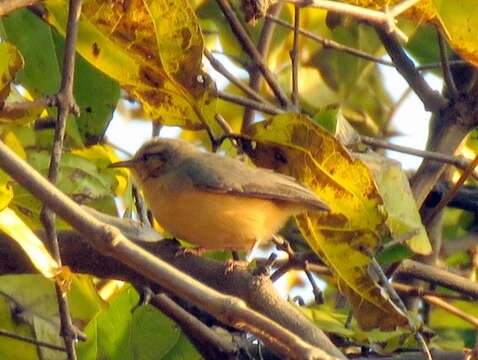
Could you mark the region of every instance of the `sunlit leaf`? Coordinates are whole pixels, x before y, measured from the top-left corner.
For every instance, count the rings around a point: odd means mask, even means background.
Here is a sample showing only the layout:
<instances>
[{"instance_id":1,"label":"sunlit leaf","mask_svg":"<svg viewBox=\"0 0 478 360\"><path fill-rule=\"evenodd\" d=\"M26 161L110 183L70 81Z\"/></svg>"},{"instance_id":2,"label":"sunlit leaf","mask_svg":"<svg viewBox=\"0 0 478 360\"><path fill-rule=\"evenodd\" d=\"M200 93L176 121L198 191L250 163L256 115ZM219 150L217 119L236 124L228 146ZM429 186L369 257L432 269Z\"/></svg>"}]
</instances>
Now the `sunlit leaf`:
<instances>
[{"instance_id":1,"label":"sunlit leaf","mask_svg":"<svg viewBox=\"0 0 478 360\"><path fill-rule=\"evenodd\" d=\"M320 198L328 203L333 211L329 213L321 212L305 214L297 217L298 223L309 244L330 267L338 279L341 291L348 295L355 315L363 328L368 329L378 327L382 329L392 329L406 324L406 319L383 295L380 289L370 277L368 271L370 256L378 245L380 234L384 231L386 215L383 209L383 203L371 173L363 163L353 158L337 140L325 130L315 124L308 117L295 114L284 114L251 126L249 135L256 143L256 147L250 151L253 160L258 166L270 168L294 177L315 191Z\"/></svg>"},{"instance_id":2,"label":"sunlit leaf","mask_svg":"<svg viewBox=\"0 0 478 360\"><path fill-rule=\"evenodd\" d=\"M124 4L90 0L84 2L78 37L77 49L86 59L99 69L120 83L123 87L140 100L145 110L154 119L164 124L181 126L187 128L201 128L205 122L211 121L214 114L214 102L211 94L212 84L210 79L201 69L203 43L202 36L193 11L187 1L177 0L174 4L163 1L149 1L135 0ZM60 0L48 0L46 4L49 12L46 18L60 33L64 34L67 15L67 2Z\"/></svg>"},{"instance_id":3,"label":"sunlit leaf","mask_svg":"<svg viewBox=\"0 0 478 360\"><path fill-rule=\"evenodd\" d=\"M49 252L45 247L43 243L31 230L16 214L15 212L8 208L0 211L0 230L8 235L20 245L36 268L40 272L47 278L52 278L58 275L60 271L60 267L56 261L51 256Z\"/></svg>"},{"instance_id":4,"label":"sunlit leaf","mask_svg":"<svg viewBox=\"0 0 478 360\"><path fill-rule=\"evenodd\" d=\"M2 170L0 170L0 211L5 209L9 204L13 198L13 194L12 181L9 175ZM19 156L25 160L26 156L24 149L22 145L17 137L13 132L7 130L3 131L0 137L2 142L6 145L12 150Z\"/></svg>"},{"instance_id":5,"label":"sunlit leaf","mask_svg":"<svg viewBox=\"0 0 478 360\"><path fill-rule=\"evenodd\" d=\"M451 47L461 55L465 59L475 65L478 65L478 46L475 35L478 29L478 8L475 0L463 0L458 2L454 1L432 0L434 6L444 33L447 37Z\"/></svg>"},{"instance_id":6,"label":"sunlit leaf","mask_svg":"<svg viewBox=\"0 0 478 360\"><path fill-rule=\"evenodd\" d=\"M9 93L9 89L10 83L14 80L16 72L24 67L24 62L23 58L17 48L11 44L7 42L1 42L0 45L0 100L4 100Z\"/></svg>"}]
</instances>

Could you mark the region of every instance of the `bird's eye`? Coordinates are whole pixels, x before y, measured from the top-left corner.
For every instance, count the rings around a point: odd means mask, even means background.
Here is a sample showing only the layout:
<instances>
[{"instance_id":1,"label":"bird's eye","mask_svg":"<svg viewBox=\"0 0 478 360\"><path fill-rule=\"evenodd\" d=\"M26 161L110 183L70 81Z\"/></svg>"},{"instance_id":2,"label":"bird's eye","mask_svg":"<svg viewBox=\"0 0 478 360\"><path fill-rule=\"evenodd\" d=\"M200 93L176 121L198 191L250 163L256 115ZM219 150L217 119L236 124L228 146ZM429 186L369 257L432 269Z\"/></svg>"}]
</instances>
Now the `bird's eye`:
<instances>
[{"instance_id":1,"label":"bird's eye","mask_svg":"<svg viewBox=\"0 0 478 360\"><path fill-rule=\"evenodd\" d=\"M143 161L147 161L153 158L153 157L158 159L162 162L166 162L166 158L164 153L162 152L156 152L152 153L144 153L141 157L141 158Z\"/></svg>"}]
</instances>

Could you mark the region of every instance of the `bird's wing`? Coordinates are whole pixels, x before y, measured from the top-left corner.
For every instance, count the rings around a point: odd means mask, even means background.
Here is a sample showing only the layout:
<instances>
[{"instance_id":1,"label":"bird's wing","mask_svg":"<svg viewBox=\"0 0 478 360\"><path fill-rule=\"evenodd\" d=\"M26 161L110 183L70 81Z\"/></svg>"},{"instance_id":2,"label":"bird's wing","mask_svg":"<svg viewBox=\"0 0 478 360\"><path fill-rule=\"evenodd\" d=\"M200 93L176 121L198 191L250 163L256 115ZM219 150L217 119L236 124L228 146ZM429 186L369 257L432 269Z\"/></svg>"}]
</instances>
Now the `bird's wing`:
<instances>
[{"instance_id":1,"label":"bird's wing","mask_svg":"<svg viewBox=\"0 0 478 360\"><path fill-rule=\"evenodd\" d=\"M277 173L267 169L250 167L246 164L231 158L219 156L211 154L202 154L201 158L196 157L192 157L185 160L180 166L179 171L185 171L195 187L209 191L227 193L239 196L262 198L273 200L281 200L299 204L307 208L318 210L330 210L329 206L321 200L309 189L295 180L294 178Z\"/></svg>"}]
</instances>

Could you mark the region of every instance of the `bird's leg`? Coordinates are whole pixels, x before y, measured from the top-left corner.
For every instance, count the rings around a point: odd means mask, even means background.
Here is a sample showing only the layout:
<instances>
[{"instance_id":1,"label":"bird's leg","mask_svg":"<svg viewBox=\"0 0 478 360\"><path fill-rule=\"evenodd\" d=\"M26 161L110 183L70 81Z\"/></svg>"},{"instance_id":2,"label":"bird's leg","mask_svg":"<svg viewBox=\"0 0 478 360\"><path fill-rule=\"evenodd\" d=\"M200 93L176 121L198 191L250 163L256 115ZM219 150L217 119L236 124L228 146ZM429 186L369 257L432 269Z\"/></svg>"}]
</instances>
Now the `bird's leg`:
<instances>
[{"instance_id":1,"label":"bird's leg","mask_svg":"<svg viewBox=\"0 0 478 360\"><path fill-rule=\"evenodd\" d=\"M232 251L232 259L228 259L225 264L225 274L226 274L233 271L235 267L246 267L251 263L254 258L254 254L258 247L261 241L260 240L256 240L253 245L251 249L248 251L244 260L240 260L237 251Z\"/></svg>"}]
</instances>

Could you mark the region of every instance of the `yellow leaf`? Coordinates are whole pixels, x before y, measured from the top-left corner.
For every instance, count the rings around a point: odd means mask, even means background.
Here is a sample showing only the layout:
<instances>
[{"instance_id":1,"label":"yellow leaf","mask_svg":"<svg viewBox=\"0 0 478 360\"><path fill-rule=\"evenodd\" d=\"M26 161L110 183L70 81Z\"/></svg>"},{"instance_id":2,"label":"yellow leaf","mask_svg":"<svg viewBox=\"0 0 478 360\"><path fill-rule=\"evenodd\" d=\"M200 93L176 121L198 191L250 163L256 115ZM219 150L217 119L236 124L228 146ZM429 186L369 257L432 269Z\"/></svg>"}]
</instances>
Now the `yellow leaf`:
<instances>
[{"instance_id":1,"label":"yellow leaf","mask_svg":"<svg viewBox=\"0 0 478 360\"><path fill-rule=\"evenodd\" d=\"M14 79L15 75L18 70L22 69L24 65L24 61L22 56L16 47L11 44L4 41L0 43L0 100L4 100L8 94L8 89L11 83Z\"/></svg>"},{"instance_id":2,"label":"yellow leaf","mask_svg":"<svg viewBox=\"0 0 478 360\"><path fill-rule=\"evenodd\" d=\"M15 78L17 72L24 67L24 60L21 54L16 47L5 41L0 43L0 101L5 101L5 103L25 101L25 97L21 95L16 88L11 86L11 84ZM16 125L28 123L37 120L43 109L40 107L37 107L25 110L5 111L0 109L0 123L15 123Z\"/></svg>"},{"instance_id":3,"label":"yellow leaf","mask_svg":"<svg viewBox=\"0 0 478 360\"><path fill-rule=\"evenodd\" d=\"M77 46L78 51L93 65L117 81L141 102L145 110L153 119L165 125L178 126L190 129L201 129L204 123L213 121L214 105L212 94L213 82L201 69L203 41L194 11L186 0L177 0L170 2L163 0L134 0L126 2L106 2L99 0L84 1L80 22ZM67 2L63 0L49 0L45 2L49 12L45 18L64 36L67 17Z\"/></svg>"},{"instance_id":4,"label":"yellow leaf","mask_svg":"<svg viewBox=\"0 0 478 360\"><path fill-rule=\"evenodd\" d=\"M478 30L478 9L477 2L473 0L451 1L433 0L433 4L438 15L438 18L446 36L452 48L459 53L462 57L476 66L478 65L478 43L476 39L476 34Z\"/></svg>"},{"instance_id":5,"label":"yellow leaf","mask_svg":"<svg viewBox=\"0 0 478 360\"><path fill-rule=\"evenodd\" d=\"M0 230L7 234L18 243L27 254L30 259L39 272L43 274L47 278L55 278L60 271L60 268L55 260L51 256L43 243L17 215L13 210L7 208L0 212Z\"/></svg>"},{"instance_id":6,"label":"yellow leaf","mask_svg":"<svg viewBox=\"0 0 478 360\"><path fill-rule=\"evenodd\" d=\"M5 171L0 170L0 211L4 209L8 206L10 202L13 198L13 190L11 184L11 179L9 175L4 172ZM7 130L2 133L0 137L4 144L5 144L19 156L23 159L25 159L26 155L23 147L21 143L14 133Z\"/></svg>"},{"instance_id":7,"label":"yellow leaf","mask_svg":"<svg viewBox=\"0 0 478 360\"><path fill-rule=\"evenodd\" d=\"M379 243L379 236L385 229L386 214L383 209L383 203L371 173L361 161L354 159L340 143L324 129L315 124L307 116L296 114L283 114L251 126L249 135L256 143L256 147L249 152L253 160L258 166L270 168L294 177L316 192L332 209L331 213L309 212L296 218L301 230L311 247L330 267L336 277L341 291L350 296L350 300L361 299L350 303L355 315L364 329L371 329L377 327L387 330L406 325L406 319L383 294L381 290L369 276L368 269L371 259L369 254L373 254ZM388 321L383 321L382 316L387 316Z\"/></svg>"}]
</instances>

